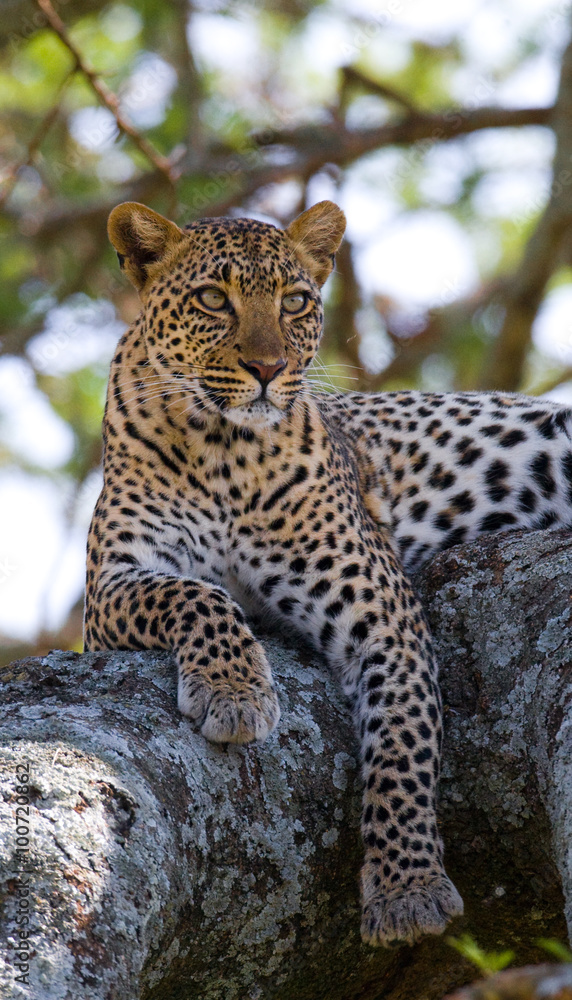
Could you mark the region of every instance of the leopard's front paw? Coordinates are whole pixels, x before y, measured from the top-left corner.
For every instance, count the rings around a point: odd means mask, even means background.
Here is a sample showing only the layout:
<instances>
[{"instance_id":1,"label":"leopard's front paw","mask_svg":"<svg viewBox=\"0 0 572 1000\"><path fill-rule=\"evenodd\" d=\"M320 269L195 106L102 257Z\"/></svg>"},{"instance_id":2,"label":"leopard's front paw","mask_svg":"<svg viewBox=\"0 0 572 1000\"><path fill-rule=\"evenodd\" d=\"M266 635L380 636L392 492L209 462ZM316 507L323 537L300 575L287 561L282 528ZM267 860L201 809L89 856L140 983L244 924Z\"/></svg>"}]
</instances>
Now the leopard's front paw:
<instances>
[{"instance_id":1,"label":"leopard's front paw","mask_svg":"<svg viewBox=\"0 0 572 1000\"><path fill-rule=\"evenodd\" d=\"M441 934L451 918L463 914L463 901L450 879L444 872L419 876L407 887L403 885L394 887L385 892L380 889L363 903L361 935L365 943L390 947L400 944L412 944L427 935Z\"/></svg>"},{"instance_id":2,"label":"leopard's front paw","mask_svg":"<svg viewBox=\"0 0 572 1000\"><path fill-rule=\"evenodd\" d=\"M244 744L255 740L262 741L270 734L277 724L280 717L278 698L273 686L270 670L262 649L257 643L252 643L248 650L248 658L242 663L238 660L230 664L213 662L199 670L195 665L181 666L179 673L178 706L181 712L198 723L202 734L211 742Z\"/></svg>"}]
</instances>

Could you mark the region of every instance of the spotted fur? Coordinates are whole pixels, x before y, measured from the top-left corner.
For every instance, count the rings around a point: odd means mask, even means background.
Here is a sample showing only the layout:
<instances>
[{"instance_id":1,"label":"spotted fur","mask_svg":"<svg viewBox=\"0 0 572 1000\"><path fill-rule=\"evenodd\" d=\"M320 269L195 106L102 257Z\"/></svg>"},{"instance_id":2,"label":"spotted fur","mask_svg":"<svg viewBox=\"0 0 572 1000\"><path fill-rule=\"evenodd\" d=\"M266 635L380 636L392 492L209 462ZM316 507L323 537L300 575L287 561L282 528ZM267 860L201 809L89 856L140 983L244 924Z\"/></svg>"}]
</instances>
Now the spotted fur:
<instances>
[{"instance_id":1,"label":"spotted fur","mask_svg":"<svg viewBox=\"0 0 572 1000\"><path fill-rule=\"evenodd\" d=\"M434 809L441 740L441 708L432 643L420 604L405 572L443 548L498 529L571 524L572 496L571 413L549 402L502 394L315 394L306 373L316 353L322 327L321 288L343 235L344 219L338 207L324 201L298 218L286 232L247 218L203 220L183 230L141 205L121 205L110 217L110 235L125 270L141 292L144 310L119 344L112 364L104 426L104 487L95 511L89 539L85 631L86 649L172 649L179 668L179 706L211 741L243 743L269 735L280 712L268 663L243 613L262 610L296 630L326 656L354 707L361 748L364 789L362 830L365 847L362 936L371 943L413 942L425 934L440 933L450 918L462 912L462 901L444 869Z\"/></svg>"}]
</instances>

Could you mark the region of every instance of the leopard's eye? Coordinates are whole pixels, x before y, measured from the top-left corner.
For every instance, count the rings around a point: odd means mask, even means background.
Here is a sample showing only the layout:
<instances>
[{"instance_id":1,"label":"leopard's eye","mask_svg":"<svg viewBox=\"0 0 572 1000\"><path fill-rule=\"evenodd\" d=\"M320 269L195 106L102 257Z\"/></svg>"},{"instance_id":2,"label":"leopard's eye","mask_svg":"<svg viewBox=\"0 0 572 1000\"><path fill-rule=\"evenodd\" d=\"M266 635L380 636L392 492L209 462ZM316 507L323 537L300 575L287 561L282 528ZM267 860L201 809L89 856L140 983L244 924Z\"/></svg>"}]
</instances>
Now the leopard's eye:
<instances>
[{"instance_id":1,"label":"leopard's eye","mask_svg":"<svg viewBox=\"0 0 572 1000\"><path fill-rule=\"evenodd\" d=\"M227 304L227 296L216 287L200 289L196 294L198 301L207 308L211 310L222 310Z\"/></svg>"},{"instance_id":2,"label":"leopard's eye","mask_svg":"<svg viewBox=\"0 0 572 1000\"><path fill-rule=\"evenodd\" d=\"M304 308L307 302L307 294L304 292L295 292L297 293L292 293L285 296L282 301L282 307L284 311L292 314L301 312Z\"/></svg>"}]
</instances>

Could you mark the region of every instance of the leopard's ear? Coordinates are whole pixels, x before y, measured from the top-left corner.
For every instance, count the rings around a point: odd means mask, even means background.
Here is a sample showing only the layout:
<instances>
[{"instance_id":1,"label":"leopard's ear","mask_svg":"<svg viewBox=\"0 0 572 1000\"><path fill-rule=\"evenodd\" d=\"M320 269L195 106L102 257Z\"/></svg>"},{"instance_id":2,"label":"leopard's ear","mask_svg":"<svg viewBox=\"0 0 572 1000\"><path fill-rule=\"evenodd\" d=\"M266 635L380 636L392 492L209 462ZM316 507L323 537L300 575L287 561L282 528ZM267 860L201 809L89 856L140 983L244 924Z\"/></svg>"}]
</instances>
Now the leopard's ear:
<instances>
[{"instance_id":1,"label":"leopard's ear","mask_svg":"<svg viewBox=\"0 0 572 1000\"><path fill-rule=\"evenodd\" d=\"M335 254L342 240L346 225L345 214L331 201L321 201L297 217L286 230L286 234L294 246L295 253L320 287L323 284L333 268Z\"/></svg>"},{"instance_id":2,"label":"leopard's ear","mask_svg":"<svg viewBox=\"0 0 572 1000\"><path fill-rule=\"evenodd\" d=\"M138 290L142 291L147 283L155 265L167 259L170 254L181 242L185 237L185 233L175 224L154 211L141 204L134 202L119 204L111 213L108 222L108 236L118 255L120 265Z\"/></svg>"}]
</instances>

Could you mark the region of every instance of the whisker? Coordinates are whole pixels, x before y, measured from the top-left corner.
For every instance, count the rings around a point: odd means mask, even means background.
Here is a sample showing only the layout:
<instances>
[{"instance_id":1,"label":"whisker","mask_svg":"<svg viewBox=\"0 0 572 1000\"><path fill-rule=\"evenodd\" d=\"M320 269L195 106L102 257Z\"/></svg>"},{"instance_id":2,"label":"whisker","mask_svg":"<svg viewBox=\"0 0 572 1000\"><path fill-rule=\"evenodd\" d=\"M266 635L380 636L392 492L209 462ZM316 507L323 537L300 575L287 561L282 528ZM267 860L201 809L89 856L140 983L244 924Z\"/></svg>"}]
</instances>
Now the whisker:
<instances>
[{"instance_id":1,"label":"whisker","mask_svg":"<svg viewBox=\"0 0 572 1000\"><path fill-rule=\"evenodd\" d=\"M307 369L307 372L316 366L322 370L343 369L353 370L360 372L363 370L361 366L357 365L351 365L344 362L339 362L325 363L316 355Z\"/></svg>"},{"instance_id":2,"label":"whisker","mask_svg":"<svg viewBox=\"0 0 572 1000\"><path fill-rule=\"evenodd\" d=\"M174 380L174 376L165 372L163 375L155 374L143 376L139 375L130 377L122 380L111 379L110 384L114 386L120 386L141 384L144 385L153 382L161 381L166 382ZM187 374L183 377L189 377Z\"/></svg>"},{"instance_id":3,"label":"whisker","mask_svg":"<svg viewBox=\"0 0 572 1000\"><path fill-rule=\"evenodd\" d=\"M110 388L114 390L133 388L144 388L150 386L154 387L158 385L171 386L175 388L180 384L181 380L174 380L170 377L158 378L146 379L132 379L119 382L110 382ZM192 378L192 374L185 377ZM202 376L198 375L195 377L199 378Z\"/></svg>"},{"instance_id":4,"label":"whisker","mask_svg":"<svg viewBox=\"0 0 572 1000\"><path fill-rule=\"evenodd\" d=\"M110 386L110 395L125 398L136 398L139 394L144 395L148 392L154 392L161 391L167 394L174 393L179 393L185 389L184 384L173 385L171 381L163 383L159 382L149 383L141 385L126 384L123 386Z\"/></svg>"}]
</instances>

